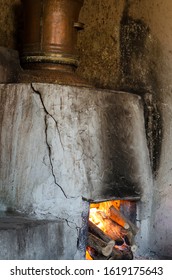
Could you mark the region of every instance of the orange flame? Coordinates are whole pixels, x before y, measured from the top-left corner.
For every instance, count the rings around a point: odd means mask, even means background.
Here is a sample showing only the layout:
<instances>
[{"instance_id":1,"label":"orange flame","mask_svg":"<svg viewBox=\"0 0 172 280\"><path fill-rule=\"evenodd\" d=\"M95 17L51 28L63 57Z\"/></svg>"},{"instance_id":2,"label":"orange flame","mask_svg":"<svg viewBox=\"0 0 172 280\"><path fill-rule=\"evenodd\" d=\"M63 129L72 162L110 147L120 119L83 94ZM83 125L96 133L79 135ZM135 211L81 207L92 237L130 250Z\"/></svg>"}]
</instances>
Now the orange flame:
<instances>
[{"instance_id":1,"label":"orange flame","mask_svg":"<svg viewBox=\"0 0 172 280\"><path fill-rule=\"evenodd\" d=\"M95 204L90 204L90 209L89 220L93 222L95 224L101 229L104 231L106 230L105 226L106 226L99 217L98 213L101 213L102 217L104 215L108 216L109 212L109 207L113 205L116 209L119 209L120 205L120 200L116 200L118 201L109 201Z\"/></svg>"},{"instance_id":2,"label":"orange flame","mask_svg":"<svg viewBox=\"0 0 172 280\"><path fill-rule=\"evenodd\" d=\"M103 221L104 220L100 219L100 212L102 217L104 216L108 216L109 214L109 209L112 205L117 209L119 210L120 206L120 200L115 200L117 201L109 201L105 202L97 203L90 204L90 207L89 220L98 226L102 231L106 232L106 228L107 224L105 223L103 223ZM89 250L87 250L86 253L86 258L87 260L91 260L92 259L89 253Z\"/></svg>"}]
</instances>

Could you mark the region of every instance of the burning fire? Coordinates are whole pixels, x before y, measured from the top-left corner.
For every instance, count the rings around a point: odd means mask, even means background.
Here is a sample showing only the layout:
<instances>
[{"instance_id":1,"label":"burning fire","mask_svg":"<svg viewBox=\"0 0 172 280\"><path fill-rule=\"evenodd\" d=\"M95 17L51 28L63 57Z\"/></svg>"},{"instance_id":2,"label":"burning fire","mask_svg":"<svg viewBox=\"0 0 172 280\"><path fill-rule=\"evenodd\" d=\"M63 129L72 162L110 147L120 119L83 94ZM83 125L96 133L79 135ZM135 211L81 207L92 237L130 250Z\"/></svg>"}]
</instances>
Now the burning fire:
<instances>
[{"instance_id":1,"label":"burning fire","mask_svg":"<svg viewBox=\"0 0 172 280\"><path fill-rule=\"evenodd\" d=\"M115 200L117 201L110 201L99 203L90 204L90 207L89 220L102 230L102 231L106 233L107 231L107 220L105 223L103 220L103 216L104 218L108 216L109 216L109 210L112 205L118 210L119 210L120 206L120 200ZM90 253L92 249L93 248L87 247L86 254L86 259L89 260L93 260L90 254Z\"/></svg>"},{"instance_id":2,"label":"burning fire","mask_svg":"<svg viewBox=\"0 0 172 280\"><path fill-rule=\"evenodd\" d=\"M99 259L107 259L111 260L118 259L132 259L134 250L136 250L137 245L133 245L133 239L139 230L137 226L131 222L131 220L124 216L120 208L121 205L129 206L134 205L133 202L128 201L115 200L117 201L110 201L99 203L90 204L90 209L88 227L88 239L86 255L86 260Z\"/></svg>"},{"instance_id":3,"label":"burning fire","mask_svg":"<svg viewBox=\"0 0 172 280\"><path fill-rule=\"evenodd\" d=\"M116 200L118 201L110 201L94 204L90 204L90 209L89 220L95 224L101 229L105 232L106 232L106 224L102 221L101 216L104 217L108 216L109 214L109 210L112 205L118 210L119 210L120 206L120 200Z\"/></svg>"}]
</instances>

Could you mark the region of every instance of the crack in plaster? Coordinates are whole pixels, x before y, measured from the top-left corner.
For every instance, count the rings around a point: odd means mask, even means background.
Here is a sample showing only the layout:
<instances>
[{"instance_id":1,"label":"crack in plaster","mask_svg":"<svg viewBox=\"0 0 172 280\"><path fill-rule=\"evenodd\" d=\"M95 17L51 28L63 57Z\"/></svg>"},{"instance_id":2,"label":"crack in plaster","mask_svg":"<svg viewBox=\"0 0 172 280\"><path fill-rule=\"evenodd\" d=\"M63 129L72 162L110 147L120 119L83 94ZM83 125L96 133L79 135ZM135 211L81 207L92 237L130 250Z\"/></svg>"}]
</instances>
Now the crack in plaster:
<instances>
[{"instance_id":1,"label":"crack in plaster","mask_svg":"<svg viewBox=\"0 0 172 280\"><path fill-rule=\"evenodd\" d=\"M39 96L41 103L45 113L44 121L45 123L45 135L46 143L48 150L49 158L51 169L51 170L54 180L55 185L56 185L60 188L64 195L66 199L76 199L81 197L80 195L78 196L72 197L74 196L68 196L65 192L62 186L58 184L54 171L54 167L53 165L51 153L52 154L50 143L49 145L48 140L48 123L47 121L48 117L52 118L55 123L58 133L60 142L63 150L64 151L63 143L62 142L59 129L58 127L58 123L55 119L52 114L49 113L44 103L41 92L35 89L32 83L31 84L31 88L35 94L36 93Z\"/></svg>"},{"instance_id":2,"label":"crack in plaster","mask_svg":"<svg viewBox=\"0 0 172 280\"><path fill-rule=\"evenodd\" d=\"M51 117L54 121L56 125L57 130L59 135L59 139L61 139L60 136L60 135L57 122L54 118L48 111L45 106L41 93L35 89L34 88L32 84L31 83L31 87L35 94L36 93L39 97L45 113L44 121L45 123L45 137L48 150L49 158L51 169L51 170L54 180L55 185L56 185L60 188L63 193L66 199L67 198L68 198L65 192L62 187L63 186L60 186L57 182L57 180L54 172L54 168L51 155L52 154L51 147L48 142L48 129L47 116ZM63 148L63 146L61 140L60 141Z\"/></svg>"},{"instance_id":3,"label":"crack in plaster","mask_svg":"<svg viewBox=\"0 0 172 280\"><path fill-rule=\"evenodd\" d=\"M54 172L54 168L52 160L52 153L50 144L48 142L48 126L47 117L47 113L44 118L45 124L45 136L46 142L48 149L49 159L51 168L52 174L54 178L54 182L61 190L66 198L67 198L67 196L65 192L62 187L63 186L60 186L57 182L57 180Z\"/></svg>"},{"instance_id":4,"label":"crack in plaster","mask_svg":"<svg viewBox=\"0 0 172 280\"><path fill-rule=\"evenodd\" d=\"M79 239L80 231L82 227L79 227L77 224L73 222L68 220L69 219L65 219L57 217L58 219L64 222L66 222L67 225L70 229L75 230L76 230L77 240L77 244L79 241ZM74 256L77 255L78 250L78 246L76 246L76 249L74 253ZM70 226L73 225L74 225L74 227Z\"/></svg>"},{"instance_id":5,"label":"crack in plaster","mask_svg":"<svg viewBox=\"0 0 172 280\"><path fill-rule=\"evenodd\" d=\"M56 127L59 137L60 142L63 150L64 150L64 149L62 141L60 132L58 124L58 121L54 118L52 114L49 113L44 103L41 92L40 92L34 88L33 84L31 84L31 87L35 94L36 93L38 95L39 95L41 102L42 105L46 114L47 115L51 117L55 123Z\"/></svg>"}]
</instances>

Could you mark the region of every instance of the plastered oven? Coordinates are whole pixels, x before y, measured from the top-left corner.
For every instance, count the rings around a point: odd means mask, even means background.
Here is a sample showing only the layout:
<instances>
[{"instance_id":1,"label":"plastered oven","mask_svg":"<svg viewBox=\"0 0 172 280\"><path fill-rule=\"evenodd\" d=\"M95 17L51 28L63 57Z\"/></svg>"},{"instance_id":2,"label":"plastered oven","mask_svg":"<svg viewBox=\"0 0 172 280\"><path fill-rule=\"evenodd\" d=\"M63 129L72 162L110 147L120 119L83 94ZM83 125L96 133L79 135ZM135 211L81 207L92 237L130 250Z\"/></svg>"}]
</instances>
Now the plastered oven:
<instances>
[{"instance_id":1,"label":"plastered oven","mask_svg":"<svg viewBox=\"0 0 172 280\"><path fill-rule=\"evenodd\" d=\"M64 86L52 84L36 84L12 84L0 86L1 106L1 154L0 187L1 227L0 231L1 241L0 258L12 259L85 259L85 253L87 238L88 218L90 202L95 202L116 199L137 200L136 220L139 227L139 233L135 242L139 244L137 254L142 255L149 251L149 219L152 203L152 177L145 130L144 108L141 97L129 93L104 90L87 87Z\"/></svg>"}]
</instances>

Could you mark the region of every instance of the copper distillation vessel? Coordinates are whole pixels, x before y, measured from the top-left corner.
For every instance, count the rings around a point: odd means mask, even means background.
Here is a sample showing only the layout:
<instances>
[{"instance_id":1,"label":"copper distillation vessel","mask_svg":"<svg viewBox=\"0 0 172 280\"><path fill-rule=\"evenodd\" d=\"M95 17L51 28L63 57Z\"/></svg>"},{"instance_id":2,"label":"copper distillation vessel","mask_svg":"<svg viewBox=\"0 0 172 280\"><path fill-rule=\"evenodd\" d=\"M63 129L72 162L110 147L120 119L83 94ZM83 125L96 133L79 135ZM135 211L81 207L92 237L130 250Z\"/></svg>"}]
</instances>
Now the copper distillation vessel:
<instances>
[{"instance_id":1,"label":"copper distillation vessel","mask_svg":"<svg viewBox=\"0 0 172 280\"><path fill-rule=\"evenodd\" d=\"M84 28L84 24L79 22L78 21L80 11L83 5L84 0L22 0L23 8L23 23L22 48L20 54L20 60L23 70L18 81L25 82L31 81L34 82L52 82L61 84L88 85L86 81L78 76L75 71L78 65L78 59L76 47L77 41L77 33Z\"/></svg>"}]
</instances>

